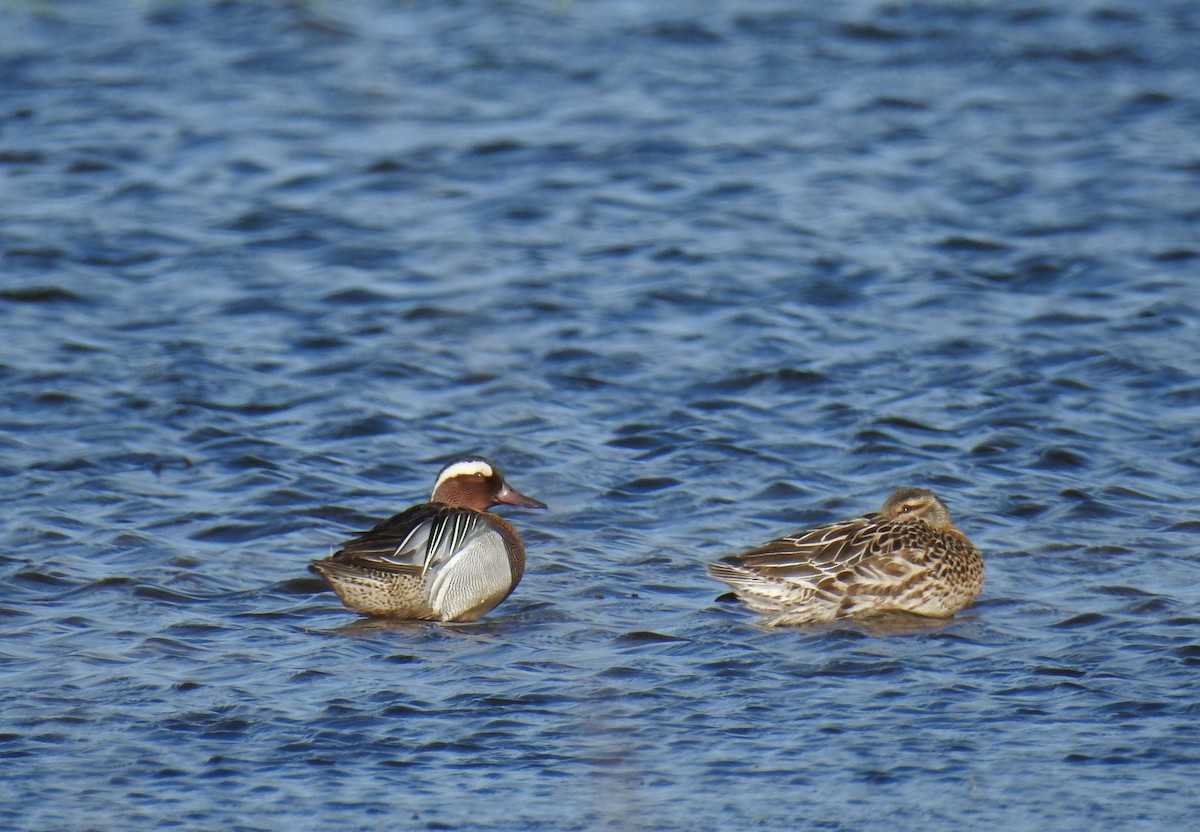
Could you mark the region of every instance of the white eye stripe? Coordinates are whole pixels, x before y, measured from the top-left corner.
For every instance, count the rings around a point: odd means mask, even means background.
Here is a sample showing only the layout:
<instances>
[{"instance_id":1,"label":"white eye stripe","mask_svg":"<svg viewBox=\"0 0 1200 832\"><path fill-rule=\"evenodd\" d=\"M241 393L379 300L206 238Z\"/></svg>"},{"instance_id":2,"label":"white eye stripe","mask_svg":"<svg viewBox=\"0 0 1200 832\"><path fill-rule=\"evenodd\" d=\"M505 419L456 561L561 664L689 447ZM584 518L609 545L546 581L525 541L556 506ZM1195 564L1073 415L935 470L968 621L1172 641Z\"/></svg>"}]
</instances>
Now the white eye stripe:
<instances>
[{"instance_id":1,"label":"white eye stripe","mask_svg":"<svg viewBox=\"0 0 1200 832\"><path fill-rule=\"evenodd\" d=\"M433 488L434 493L448 480L460 476L472 476L478 474L489 478L493 476L493 469L488 463L482 460L463 460L447 466L440 474Z\"/></svg>"}]
</instances>

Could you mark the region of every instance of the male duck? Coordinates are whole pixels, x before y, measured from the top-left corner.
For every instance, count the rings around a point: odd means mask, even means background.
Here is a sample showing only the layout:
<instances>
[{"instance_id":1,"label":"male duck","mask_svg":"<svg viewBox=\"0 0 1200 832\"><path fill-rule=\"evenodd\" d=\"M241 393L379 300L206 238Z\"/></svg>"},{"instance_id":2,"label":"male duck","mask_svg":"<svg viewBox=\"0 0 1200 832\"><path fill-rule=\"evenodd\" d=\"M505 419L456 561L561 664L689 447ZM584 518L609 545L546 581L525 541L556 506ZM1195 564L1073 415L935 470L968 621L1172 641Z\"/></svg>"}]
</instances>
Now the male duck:
<instances>
[{"instance_id":1,"label":"male duck","mask_svg":"<svg viewBox=\"0 0 1200 832\"><path fill-rule=\"evenodd\" d=\"M982 556L968 538L953 525L947 507L930 490L908 487L897 490L887 499L879 513L822 526L780 538L755 549L707 565L710 576L733 586L734 594L751 609L766 614L768 625L803 624L862 617L889 611L899 611L946 618L970 604L982 589L984 570Z\"/></svg>"},{"instance_id":2,"label":"male duck","mask_svg":"<svg viewBox=\"0 0 1200 832\"><path fill-rule=\"evenodd\" d=\"M444 465L437 478L429 501L412 507L346 542L333 556L313 562L309 568L324 578L348 608L367 615L442 621L473 621L503 602L524 575L525 545L512 525L487 509L500 504L546 509L545 504L520 493L508 485L496 464L480 456L462 456Z\"/></svg>"}]
</instances>

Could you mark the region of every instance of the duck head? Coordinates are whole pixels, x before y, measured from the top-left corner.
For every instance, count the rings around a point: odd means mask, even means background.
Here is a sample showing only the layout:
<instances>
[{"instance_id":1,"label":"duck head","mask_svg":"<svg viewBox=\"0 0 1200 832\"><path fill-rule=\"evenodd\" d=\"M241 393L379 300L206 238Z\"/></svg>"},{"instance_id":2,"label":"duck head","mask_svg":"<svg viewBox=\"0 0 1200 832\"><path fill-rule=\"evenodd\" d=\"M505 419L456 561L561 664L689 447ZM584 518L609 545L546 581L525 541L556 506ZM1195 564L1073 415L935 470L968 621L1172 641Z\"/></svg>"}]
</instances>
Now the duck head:
<instances>
[{"instance_id":1,"label":"duck head","mask_svg":"<svg viewBox=\"0 0 1200 832\"><path fill-rule=\"evenodd\" d=\"M951 528L952 522L947 507L933 492L927 489L912 487L906 487L895 490L886 500L880 513L883 519L892 520L907 520L918 519L935 528Z\"/></svg>"},{"instance_id":2,"label":"duck head","mask_svg":"<svg viewBox=\"0 0 1200 832\"><path fill-rule=\"evenodd\" d=\"M431 501L478 511L485 511L493 506L501 504L543 509L547 507L543 502L524 495L508 484L500 470L493 462L481 456L462 456L448 462L440 471L431 494Z\"/></svg>"}]
</instances>

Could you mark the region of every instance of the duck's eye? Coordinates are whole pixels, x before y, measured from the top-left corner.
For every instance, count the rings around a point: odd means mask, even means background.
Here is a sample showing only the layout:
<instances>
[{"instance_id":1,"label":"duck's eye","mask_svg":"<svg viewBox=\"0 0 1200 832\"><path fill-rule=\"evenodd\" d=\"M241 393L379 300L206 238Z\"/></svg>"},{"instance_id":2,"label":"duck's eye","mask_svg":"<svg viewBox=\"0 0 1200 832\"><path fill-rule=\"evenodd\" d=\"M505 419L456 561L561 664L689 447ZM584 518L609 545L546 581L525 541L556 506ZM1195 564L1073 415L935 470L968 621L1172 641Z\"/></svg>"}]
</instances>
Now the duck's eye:
<instances>
[{"instance_id":1,"label":"duck's eye","mask_svg":"<svg viewBox=\"0 0 1200 832\"><path fill-rule=\"evenodd\" d=\"M482 472L476 472L475 471L474 476L479 479L484 479L484 476Z\"/></svg>"},{"instance_id":2,"label":"duck's eye","mask_svg":"<svg viewBox=\"0 0 1200 832\"><path fill-rule=\"evenodd\" d=\"M905 504L900 507L900 513L910 513L916 510L919 506L916 504Z\"/></svg>"}]
</instances>

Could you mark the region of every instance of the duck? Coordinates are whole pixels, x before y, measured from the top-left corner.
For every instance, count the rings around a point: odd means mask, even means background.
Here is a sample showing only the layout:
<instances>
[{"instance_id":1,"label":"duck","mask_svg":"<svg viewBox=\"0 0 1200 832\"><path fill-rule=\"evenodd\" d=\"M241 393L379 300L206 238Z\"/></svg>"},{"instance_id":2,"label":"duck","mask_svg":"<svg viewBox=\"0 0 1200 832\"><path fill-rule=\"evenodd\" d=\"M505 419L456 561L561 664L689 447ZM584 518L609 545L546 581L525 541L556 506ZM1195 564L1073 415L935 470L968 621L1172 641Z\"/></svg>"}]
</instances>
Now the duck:
<instances>
[{"instance_id":1,"label":"duck","mask_svg":"<svg viewBox=\"0 0 1200 832\"><path fill-rule=\"evenodd\" d=\"M472 622L495 608L514 590L525 572L525 547L513 524L488 510L500 504L545 510L546 504L513 489L495 463L483 456L465 455L450 460L439 470L429 501L411 507L345 542L332 556L311 562L310 569L324 579L348 609L369 616L448 622Z\"/></svg>"},{"instance_id":2,"label":"duck","mask_svg":"<svg viewBox=\"0 0 1200 832\"><path fill-rule=\"evenodd\" d=\"M757 548L707 564L708 575L733 587L733 595L750 609L763 615L768 626L811 624L897 612L945 619L971 604L983 589L984 565L980 552L953 523L947 506L929 489L903 486L889 495L879 512L824 525L775 539Z\"/></svg>"}]
</instances>

